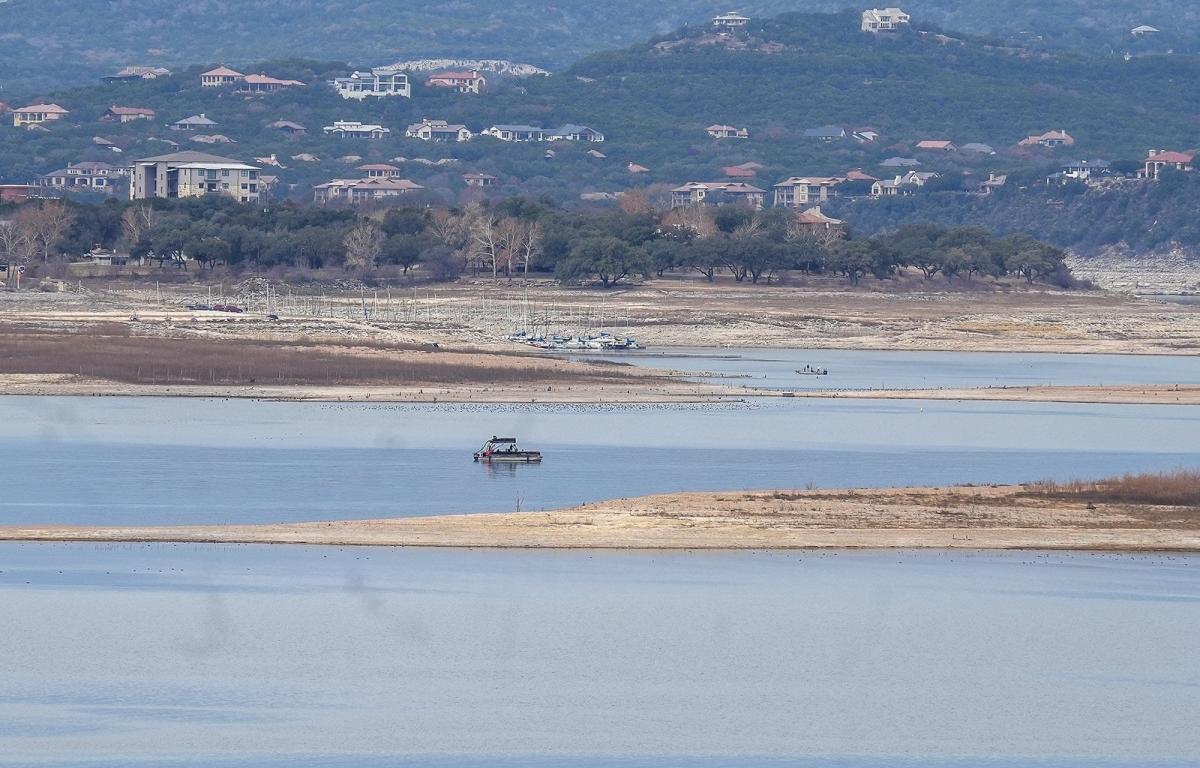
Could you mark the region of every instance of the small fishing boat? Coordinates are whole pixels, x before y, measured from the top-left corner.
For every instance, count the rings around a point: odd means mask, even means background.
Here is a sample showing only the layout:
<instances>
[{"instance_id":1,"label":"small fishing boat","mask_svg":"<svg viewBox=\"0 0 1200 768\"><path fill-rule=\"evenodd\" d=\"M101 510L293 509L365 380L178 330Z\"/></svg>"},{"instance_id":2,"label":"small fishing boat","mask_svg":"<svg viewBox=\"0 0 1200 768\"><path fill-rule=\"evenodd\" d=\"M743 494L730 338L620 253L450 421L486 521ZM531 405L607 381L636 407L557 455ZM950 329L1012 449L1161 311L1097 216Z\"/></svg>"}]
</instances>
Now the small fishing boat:
<instances>
[{"instance_id":1,"label":"small fishing boat","mask_svg":"<svg viewBox=\"0 0 1200 768\"><path fill-rule=\"evenodd\" d=\"M516 438L494 436L485 442L481 449L474 453L474 461L479 462L502 462L525 463L537 463L542 461L542 452L522 450L518 447Z\"/></svg>"},{"instance_id":2,"label":"small fishing boat","mask_svg":"<svg viewBox=\"0 0 1200 768\"><path fill-rule=\"evenodd\" d=\"M824 376L828 375L828 369L826 368L809 365L805 365L802 369L795 369L795 373L802 375Z\"/></svg>"}]
</instances>

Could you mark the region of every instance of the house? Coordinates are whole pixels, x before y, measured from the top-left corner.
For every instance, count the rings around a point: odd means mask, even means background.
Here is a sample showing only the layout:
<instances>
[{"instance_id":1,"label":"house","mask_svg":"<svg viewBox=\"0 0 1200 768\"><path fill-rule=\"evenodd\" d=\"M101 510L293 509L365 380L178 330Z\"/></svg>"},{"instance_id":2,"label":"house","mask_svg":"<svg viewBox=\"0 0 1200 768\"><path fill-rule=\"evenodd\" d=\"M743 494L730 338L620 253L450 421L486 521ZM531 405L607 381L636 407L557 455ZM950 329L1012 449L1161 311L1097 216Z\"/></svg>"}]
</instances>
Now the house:
<instances>
[{"instance_id":1,"label":"house","mask_svg":"<svg viewBox=\"0 0 1200 768\"><path fill-rule=\"evenodd\" d=\"M236 160L194 151L183 151L134 161L131 171L130 199L174 198L189 198L215 194L225 195L242 202L256 202L260 199L259 168Z\"/></svg>"},{"instance_id":2,"label":"house","mask_svg":"<svg viewBox=\"0 0 1200 768\"><path fill-rule=\"evenodd\" d=\"M335 121L332 125L323 127L323 134L343 138L382 139L390 134L390 129L376 124L367 124L357 121Z\"/></svg>"},{"instance_id":3,"label":"house","mask_svg":"<svg viewBox=\"0 0 1200 768\"><path fill-rule=\"evenodd\" d=\"M909 25L911 17L900 8L891 7L887 8L863 10L861 20L861 31L875 33L894 30L903 25Z\"/></svg>"},{"instance_id":4,"label":"house","mask_svg":"<svg viewBox=\"0 0 1200 768\"><path fill-rule=\"evenodd\" d=\"M993 193L997 190L1005 186L1007 182L1007 175L991 172L987 181L982 182L979 186L979 192L983 195L989 195Z\"/></svg>"},{"instance_id":5,"label":"house","mask_svg":"<svg viewBox=\"0 0 1200 768\"><path fill-rule=\"evenodd\" d=\"M341 202L352 204L376 201L406 195L423 190L425 188L407 179L383 178L367 178L365 179L336 179L314 187L314 201L321 204Z\"/></svg>"},{"instance_id":6,"label":"house","mask_svg":"<svg viewBox=\"0 0 1200 768\"><path fill-rule=\"evenodd\" d=\"M878 178L866 173L861 169L852 169L845 174L846 181L853 182L873 182L878 180Z\"/></svg>"},{"instance_id":7,"label":"house","mask_svg":"<svg viewBox=\"0 0 1200 768\"><path fill-rule=\"evenodd\" d=\"M222 134L198 134L191 137L191 141L204 144L228 144L237 143L233 139L226 135Z\"/></svg>"},{"instance_id":8,"label":"house","mask_svg":"<svg viewBox=\"0 0 1200 768\"><path fill-rule=\"evenodd\" d=\"M996 154L995 148L987 144L976 142L970 142L965 144L960 148L962 152L971 154L992 155Z\"/></svg>"},{"instance_id":9,"label":"house","mask_svg":"<svg viewBox=\"0 0 1200 768\"><path fill-rule=\"evenodd\" d=\"M305 85L302 81L287 79L278 79L261 73L244 76L238 92L254 94L261 93L272 93L283 89Z\"/></svg>"},{"instance_id":10,"label":"house","mask_svg":"<svg viewBox=\"0 0 1200 768\"><path fill-rule=\"evenodd\" d=\"M134 66L127 66L116 73L102 78L103 82L109 83L120 82L130 82L140 80L152 80L161 77L167 77L172 74L171 70L160 67Z\"/></svg>"},{"instance_id":11,"label":"house","mask_svg":"<svg viewBox=\"0 0 1200 768\"><path fill-rule=\"evenodd\" d=\"M745 139L749 138L748 129L725 125L715 124L709 126L705 129L709 136L715 139L727 139L731 138L738 139Z\"/></svg>"},{"instance_id":12,"label":"house","mask_svg":"<svg viewBox=\"0 0 1200 768\"><path fill-rule=\"evenodd\" d=\"M41 176L37 182L40 187L65 191L76 191L91 190L111 193L115 191L115 187L122 174L119 169L109 163L86 161L69 165L65 168Z\"/></svg>"},{"instance_id":13,"label":"house","mask_svg":"<svg viewBox=\"0 0 1200 768\"><path fill-rule=\"evenodd\" d=\"M369 164L361 165L355 169L365 173L365 178L399 178L401 175L401 169L396 166L384 163Z\"/></svg>"},{"instance_id":14,"label":"house","mask_svg":"<svg viewBox=\"0 0 1200 768\"><path fill-rule=\"evenodd\" d=\"M591 149L586 152L587 155L596 159L607 159L607 156L603 153L595 149Z\"/></svg>"},{"instance_id":15,"label":"house","mask_svg":"<svg viewBox=\"0 0 1200 768\"><path fill-rule=\"evenodd\" d=\"M542 141L546 133L545 129L527 125L495 125L481 132L505 142L531 142Z\"/></svg>"},{"instance_id":16,"label":"house","mask_svg":"<svg viewBox=\"0 0 1200 768\"><path fill-rule=\"evenodd\" d=\"M1019 142L1018 146L1024 147L1033 146L1040 146L1050 148L1054 148L1073 145L1075 141L1066 131L1051 131L1040 135L1032 135L1027 137Z\"/></svg>"},{"instance_id":17,"label":"house","mask_svg":"<svg viewBox=\"0 0 1200 768\"><path fill-rule=\"evenodd\" d=\"M294 136L303 135L307 134L307 130L305 126L291 121L283 120L278 120L267 125L266 128L278 131L287 135Z\"/></svg>"},{"instance_id":18,"label":"house","mask_svg":"<svg viewBox=\"0 0 1200 768\"><path fill-rule=\"evenodd\" d=\"M1095 176L1105 176L1111 174L1111 165L1107 160L1097 159L1089 160L1085 159L1066 163L1062 165L1059 172L1049 177L1048 182L1056 180L1061 182L1067 180L1087 180Z\"/></svg>"},{"instance_id":19,"label":"house","mask_svg":"<svg viewBox=\"0 0 1200 768\"><path fill-rule=\"evenodd\" d=\"M861 144L875 143L881 136L881 132L873 128L854 128L850 134L853 139Z\"/></svg>"},{"instance_id":20,"label":"house","mask_svg":"<svg viewBox=\"0 0 1200 768\"><path fill-rule=\"evenodd\" d=\"M411 98L411 85L407 74L386 68L374 68L369 72L355 71L349 77L337 78L332 81L333 88L345 99L363 100L369 97L381 97L396 96Z\"/></svg>"},{"instance_id":21,"label":"house","mask_svg":"<svg viewBox=\"0 0 1200 768\"><path fill-rule=\"evenodd\" d=\"M488 187L495 186L499 180L496 176L484 173L473 172L463 174L463 178L468 187Z\"/></svg>"},{"instance_id":22,"label":"house","mask_svg":"<svg viewBox=\"0 0 1200 768\"><path fill-rule=\"evenodd\" d=\"M470 140L474 134L464 125L458 124L450 124L443 120L435 120L423 119L422 121L408 126L405 133L406 137L441 143L446 142L461 142Z\"/></svg>"},{"instance_id":23,"label":"house","mask_svg":"<svg viewBox=\"0 0 1200 768\"><path fill-rule=\"evenodd\" d=\"M1130 34L1135 37L1141 37L1160 33L1161 30L1149 25L1140 25L1130 30Z\"/></svg>"},{"instance_id":24,"label":"house","mask_svg":"<svg viewBox=\"0 0 1200 768\"><path fill-rule=\"evenodd\" d=\"M1190 152L1184 152L1160 150L1150 150L1145 161L1141 177L1148 179L1158 179L1162 170L1169 169L1180 171L1191 171L1195 154Z\"/></svg>"},{"instance_id":25,"label":"house","mask_svg":"<svg viewBox=\"0 0 1200 768\"><path fill-rule=\"evenodd\" d=\"M711 21L714 28L724 31L730 31L740 29L746 27L751 19L733 11L713 17Z\"/></svg>"},{"instance_id":26,"label":"house","mask_svg":"<svg viewBox=\"0 0 1200 768\"><path fill-rule=\"evenodd\" d=\"M764 205L766 190L741 182L721 181L723 182L690 182L672 190L672 208L702 205L718 205L729 204L744 205L760 210Z\"/></svg>"},{"instance_id":27,"label":"house","mask_svg":"<svg viewBox=\"0 0 1200 768\"><path fill-rule=\"evenodd\" d=\"M844 139L847 135L845 129L839 126L831 125L824 126L806 129L803 134L805 138L814 139L826 142L831 142Z\"/></svg>"},{"instance_id":28,"label":"house","mask_svg":"<svg viewBox=\"0 0 1200 768\"><path fill-rule=\"evenodd\" d=\"M870 195L874 198L892 197L904 194L909 194L926 185L927 182L939 176L936 172L924 172L910 171L903 176L897 176L892 179L888 179L877 181L873 184Z\"/></svg>"},{"instance_id":29,"label":"house","mask_svg":"<svg viewBox=\"0 0 1200 768\"><path fill-rule=\"evenodd\" d=\"M452 71L431 74L425 82L426 87L447 88L462 94L479 94L486 85L486 79L477 71L461 72Z\"/></svg>"},{"instance_id":30,"label":"house","mask_svg":"<svg viewBox=\"0 0 1200 768\"><path fill-rule=\"evenodd\" d=\"M836 187L844 180L836 177L792 177L774 185L774 206L779 207L790 208L809 204L813 202L823 202L837 195Z\"/></svg>"},{"instance_id":31,"label":"house","mask_svg":"<svg viewBox=\"0 0 1200 768\"><path fill-rule=\"evenodd\" d=\"M545 132L544 141L580 141L594 143L601 143L605 141L605 136L600 132L587 126L574 124L565 124Z\"/></svg>"},{"instance_id":32,"label":"house","mask_svg":"<svg viewBox=\"0 0 1200 768\"><path fill-rule=\"evenodd\" d=\"M923 164L914 158L892 157L884 160L880 164L881 167L890 168L917 167Z\"/></svg>"},{"instance_id":33,"label":"house","mask_svg":"<svg viewBox=\"0 0 1200 768\"><path fill-rule=\"evenodd\" d=\"M112 122L127 123L144 119L152 119L157 115L154 110L146 108L128 107L114 105L109 107L99 119L105 122Z\"/></svg>"},{"instance_id":34,"label":"house","mask_svg":"<svg viewBox=\"0 0 1200 768\"><path fill-rule=\"evenodd\" d=\"M217 126L216 122L206 117L204 113L191 116L172 123L169 127L173 130L180 131L192 131L200 129L207 129Z\"/></svg>"},{"instance_id":35,"label":"house","mask_svg":"<svg viewBox=\"0 0 1200 768\"><path fill-rule=\"evenodd\" d=\"M41 124L47 122L59 120L69 114L68 110L56 104L36 104L12 110L13 118L13 126L18 127L27 127Z\"/></svg>"},{"instance_id":36,"label":"house","mask_svg":"<svg viewBox=\"0 0 1200 768\"><path fill-rule=\"evenodd\" d=\"M728 178L755 178L758 172L754 169L745 167L741 165L727 166L722 168L722 174Z\"/></svg>"},{"instance_id":37,"label":"house","mask_svg":"<svg viewBox=\"0 0 1200 768\"><path fill-rule=\"evenodd\" d=\"M301 162L306 162L315 163L320 162L320 158L312 153L301 153L291 157L291 159Z\"/></svg>"},{"instance_id":38,"label":"house","mask_svg":"<svg viewBox=\"0 0 1200 768\"><path fill-rule=\"evenodd\" d=\"M916 149L921 150L947 152L952 152L957 151L957 147L952 141L946 140L921 140L916 145Z\"/></svg>"},{"instance_id":39,"label":"house","mask_svg":"<svg viewBox=\"0 0 1200 768\"><path fill-rule=\"evenodd\" d=\"M218 87L236 84L244 79L245 75L222 65L199 75L202 87Z\"/></svg>"},{"instance_id":40,"label":"house","mask_svg":"<svg viewBox=\"0 0 1200 768\"><path fill-rule=\"evenodd\" d=\"M630 161L627 166L627 171L631 174L637 175L647 173L651 170L647 167Z\"/></svg>"},{"instance_id":41,"label":"house","mask_svg":"<svg viewBox=\"0 0 1200 768\"><path fill-rule=\"evenodd\" d=\"M265 157L255 157L254 161L261 166L268 166L283 169L285 168L279 160L276 154L273 153Z\"/></svg>"},{"instance_id":42,"label":"house","mask_svg":"<svg viewBox=\"0 0 1200 768\"><path fill-rule=\"evenodd\" d=\"M798 211L792 215L789 222L790 226L802 231L813 232L832 232L843 233L846 228L845 222L823 214L820 207L816 206L803 211Z\"/></svg>"}]
</instances>

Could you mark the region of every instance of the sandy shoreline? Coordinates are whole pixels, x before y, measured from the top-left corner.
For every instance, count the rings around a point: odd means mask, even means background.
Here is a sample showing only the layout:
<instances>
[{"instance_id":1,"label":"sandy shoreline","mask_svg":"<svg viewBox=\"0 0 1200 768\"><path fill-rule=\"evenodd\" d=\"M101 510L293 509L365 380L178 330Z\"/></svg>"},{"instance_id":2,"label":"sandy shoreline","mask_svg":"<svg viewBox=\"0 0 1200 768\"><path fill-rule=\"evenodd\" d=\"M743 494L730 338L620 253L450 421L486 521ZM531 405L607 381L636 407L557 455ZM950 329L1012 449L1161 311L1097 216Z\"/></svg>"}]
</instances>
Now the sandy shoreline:
<instances>
[{"instance_id":1,"label":"sandy shoreline","mask_svg":"<svg viewBox=\"0 0 1200 768\"><path fill-rule=\"evenodd\" d=\"M398 519L225 526L29 526L0 528L0 540L56 542L153 542L491 548L622 549L781 549L840 548L1043 549L1200 552L1200 516L1196 509L1124 504L1098 504L1041 497L1020 486L821 491L731 492L673 494L597 503L560 511L458 515Z\"/></svg>"},{"instance_id":2,"label":"sandy shoreline","mask_svg":"<svg viewBox=\"0 0 1200 768\"><path fill-rule=\"evenodd\" d=\"M950 400L1071 403L1088 404L1200 405L1200 385L1115 385L1111 386L1051 386L1029 387L1000 386L972 388L893 390L798 391L788 396L807 398L881 399L927 400L942 401Z\"/></svg>"}]
</instances>

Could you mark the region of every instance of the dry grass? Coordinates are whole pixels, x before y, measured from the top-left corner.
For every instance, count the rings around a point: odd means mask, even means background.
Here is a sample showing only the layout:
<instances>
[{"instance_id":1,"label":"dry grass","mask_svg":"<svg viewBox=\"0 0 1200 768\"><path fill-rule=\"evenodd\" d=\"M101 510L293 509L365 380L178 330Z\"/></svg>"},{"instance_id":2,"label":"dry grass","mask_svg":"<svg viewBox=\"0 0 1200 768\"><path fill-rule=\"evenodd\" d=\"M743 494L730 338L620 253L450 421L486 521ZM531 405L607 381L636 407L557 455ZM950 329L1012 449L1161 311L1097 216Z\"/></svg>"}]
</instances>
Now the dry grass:
<instances>
[{"instance_id":1,"label":"dry grass","mask_svg":"<svg viewBox=\"0 0 1200 768\"><path fill-rule=\"evenodd\" d=\"M1068 499L1098 503L1121 503L1200 508L1200 470L1178 469L1170 472L1132 474L1096 481L1075 480L1066 482L1041 481L1028 486L1032 494L1060 499Z\"/></svg>"},{"instance_id":2,"label":"dry grass","mask_svg":"<svg viewBox=\"0 0 1200 768\"><path fill-rule=\"evenodd\" d=\"M536 360L522 361L506 355L488 356L475 353L439 350L429 346L372 342L289 341L136 336L123 324L113 323L78 327L71 332L27 332L6 327L0 331L0 374L41 374L76 375L85 379L134 384L175 385L413 385L491 384L504 385L626 382L630 377L617 369L567 365Z\"/></svg>"}]
</instances>

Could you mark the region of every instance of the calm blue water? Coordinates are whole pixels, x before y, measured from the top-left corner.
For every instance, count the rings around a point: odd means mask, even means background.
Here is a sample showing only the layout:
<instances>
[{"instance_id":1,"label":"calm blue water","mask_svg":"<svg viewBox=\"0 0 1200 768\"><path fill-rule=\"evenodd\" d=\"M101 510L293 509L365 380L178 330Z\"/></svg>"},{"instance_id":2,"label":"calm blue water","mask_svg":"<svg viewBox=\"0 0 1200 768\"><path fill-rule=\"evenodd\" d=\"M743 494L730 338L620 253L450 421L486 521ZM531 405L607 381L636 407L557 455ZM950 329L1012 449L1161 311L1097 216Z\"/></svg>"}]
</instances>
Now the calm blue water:
<instances>
[{"instance_id":1,"label":"calm blue water","mask_svg":"<svg viewBox=\"0 0 1200 768\"><path fill-rule=\"evenodd\" d=\"M1160 470L1200 464L1200 407L882 401L784 400L712 407L415 406L125 398L2 398L0 406L0 525L28 523L98 524L259 522L367 518L563 507L594 500L672 491L1018 482L1049 478L1096 477L1129 471ZM513 434L547 454L543 465L495 467L472 463L470 453L491 434Z\"/></svg>"},{"instance_id":2,"label":"calm blue water","mask_svg":"<svg viewBox=\"0 0 1200 768\"><path fill-rule=\"evenodd\" d=\"M639 766L1056 766L1196 765L1200 745L1194 714L1200 710L1200 557L1021 553L595 553L229 546L0 544L0 765L73 766L510 766L612 768Z\"/></svg>"},{"instance_id":3,"label":"calm blue water","mask_svg":"<svg viewBox=\"0 0 1200 768\"><path fill-rule=\"evenodd\" d=\"M927 389L1000 386L1152 384L1200 384L1200 356L1074 355L1053 354L781 349L660 348L595 357L590 354L574 355L573 359L603 359L715 376L698 378L713 383L783 390L828 390ZM797 375L806 365L829 370L828 376Z\"/></svg>"}]
</instances>

